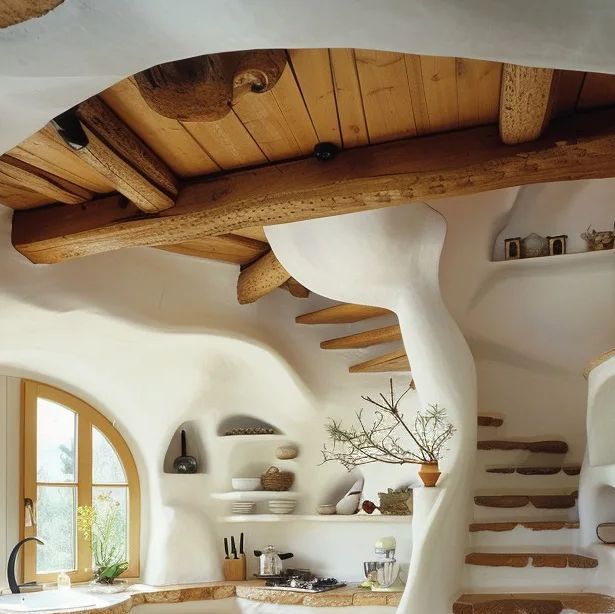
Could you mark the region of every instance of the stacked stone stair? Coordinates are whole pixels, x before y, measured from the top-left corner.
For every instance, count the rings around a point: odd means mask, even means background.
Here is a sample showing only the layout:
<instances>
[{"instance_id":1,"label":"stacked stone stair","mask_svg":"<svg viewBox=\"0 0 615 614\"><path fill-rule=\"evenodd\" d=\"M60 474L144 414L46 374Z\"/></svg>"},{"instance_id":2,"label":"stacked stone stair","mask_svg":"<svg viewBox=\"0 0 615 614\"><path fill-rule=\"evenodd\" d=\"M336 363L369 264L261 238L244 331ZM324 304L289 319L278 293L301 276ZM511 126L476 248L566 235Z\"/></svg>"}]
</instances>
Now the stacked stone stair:
<instances>
[{"instance_id":1,"label":"stacked stone stair","mask_svg":"<svg viewBox=\"0 0 615 614\"><path fill-rule=\"evenodd\" d=\"M498 438L497 431L505 423L501 416L483 416L478 418L479 430L477 476L474 503L474 520L470 526L470 545L466 559L464 583L467 593L522 593L540 591L583 590L587 576L599 562L577 547L579 531L577 501L580 466L563 459L569 448L565 441L545 439L536 441Z\"/></svg>"}]
</instances>

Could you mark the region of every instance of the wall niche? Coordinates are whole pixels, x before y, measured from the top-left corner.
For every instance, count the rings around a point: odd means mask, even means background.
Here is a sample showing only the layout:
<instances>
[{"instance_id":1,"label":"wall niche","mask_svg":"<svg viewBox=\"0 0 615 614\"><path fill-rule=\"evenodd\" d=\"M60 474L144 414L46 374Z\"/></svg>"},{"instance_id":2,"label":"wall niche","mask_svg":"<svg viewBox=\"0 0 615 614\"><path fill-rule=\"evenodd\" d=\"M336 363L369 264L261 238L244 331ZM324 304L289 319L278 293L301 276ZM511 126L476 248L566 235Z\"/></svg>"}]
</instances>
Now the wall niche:
<instances>
[{"instance_id":1,"label":"wall niche","mask_svg":"<svg viewBox=\"0 0 615 614\"><path fill-rule=\"evenodd\" d=\"M281 435L281 431L268 422L246 415L232 415L221 421L218 426L217 433L218 437L263 437L275 435Z\"/></svg>"},{"instance_id":2,"label":"wall niche","mask_svg":"<svg viewBox=\"0 0 615 614\"><path fill-rule=\"evenodd\" d=\"M187 421L179 426L172 437L166 452L163 465L163 472L166 474L172 474L179 475L174 466L174 460L182 454L181 437L181 432L185 430L186 436L186 451L187 455L196 458L197 468L196 474L202 474L206 473L206 456L200 433L200 429L199 424L195 421Z\"/></svg>"}]
</instances>

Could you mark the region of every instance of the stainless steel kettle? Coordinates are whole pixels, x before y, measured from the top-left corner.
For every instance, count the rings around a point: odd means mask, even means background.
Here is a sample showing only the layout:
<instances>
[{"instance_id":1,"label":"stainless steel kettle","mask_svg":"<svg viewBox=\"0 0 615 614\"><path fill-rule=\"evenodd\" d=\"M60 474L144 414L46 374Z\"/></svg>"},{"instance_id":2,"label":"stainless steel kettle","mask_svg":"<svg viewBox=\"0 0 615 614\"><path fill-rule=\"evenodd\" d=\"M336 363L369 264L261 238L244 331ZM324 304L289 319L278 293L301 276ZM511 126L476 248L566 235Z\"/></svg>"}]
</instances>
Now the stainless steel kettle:
<instances>
[{"instance_id":1,"label":"stainless steel kettle","mask_svg":"<svg viewBox=\"0 0 615 614\"><path fill-rule=\"evenodd\" d=\"M260 567L259 571L261 576L281 576L284 572L283 565L283 561L294 557L293 553L278 553L273 545L268 545L262 550L255 550L253 554L259 558Z\"/></svg>"}]
</instances>

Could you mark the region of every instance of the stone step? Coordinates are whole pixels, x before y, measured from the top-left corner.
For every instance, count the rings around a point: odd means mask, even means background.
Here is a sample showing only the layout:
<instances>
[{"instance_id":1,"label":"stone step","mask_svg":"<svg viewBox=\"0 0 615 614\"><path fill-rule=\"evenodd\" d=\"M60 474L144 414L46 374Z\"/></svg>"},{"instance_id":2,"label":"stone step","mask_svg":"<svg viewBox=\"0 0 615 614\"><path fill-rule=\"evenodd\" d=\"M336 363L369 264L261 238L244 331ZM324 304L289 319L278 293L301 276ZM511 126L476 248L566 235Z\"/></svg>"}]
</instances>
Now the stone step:
<instances>
[{"instance_id":1,"label":"stone step","mask_svg":"<svg viewBox=\"0 0 615 614\"><path fill-rule=\"evenodd\" d=\"M518 527L520 527L534 531L553 531L567 529L579 529L580 525L578 521L549 520L543 521L521 521L517 522L513 521L507 522L474 522L469 525L470 532L480 532L484 531L499 532L511 531Z\"/></svg>"},{"instance_id":2,"label":"stone step","mask_svg":"<svg viewBox=\"0 0 615 614\"><path fill-rule=\"evenodd\" d=\"M453 614L559 614L564 611L574 612L578 614L594 614L598 613L607 614L615 612L615 597L593 593L522 593L516 594L510 593L508 594L464 594L457 599L453 606Z\"/></svg>"},{"instance_id":3,"label":"stone step","mask_svg":"<svg viewBox=\"0 0 615 614\"><path fill-rule=\"evenodd\" d=\"M563 441L554 440L538 441L531 442L523 441L495 440L482 440L477 442L477 450L524 450L537 453L564 454L568 452L568 444Z\"/></svg>"},{"instance_id":4,"label":"stone step","mask_svg":"<svg viewBox=\"0 0 615 614\"><path fill-rule=\"evenodd\" d=\"M504 419L498 416L483 414L479 414L477 418L477 423L479 427L499 427L503 425Z\"/></svg>"},{"instance_id":5,"label":"stone step","mask_svg":"<svg viewBox=\"0 0 615 614\"><path fill-rule=\"evenodd\" d=\"M469 565L493 567L505 567L522 568L530 566L535 567L565 568L588 569L597 567L599 561L592 557L571 553L561 553L547 552L543 553L529 552L473 552L465 556L465 562Z\"/></svg>"},{"instance_id":6,"label":"stone step","mask_svg":"<svg viewBox=\"0 0 615 614\"><path fill-rule=\"evenodd\" d=\"M485 469L487 473L508 474L517 473L523 475L537 475L541 476L548 475L554 475L562 472L571 476L580 474L581 469L581 465L567 465L563 466L490 466Z\"/></svg>"},{"instance_id":7,"label":"stone step","mask_svg":"<svg viewBox=\"0 0 615 614\"><path fill-rule=\"evenodd\" d=\"M486 495L478 495L474 497L474 503L479 506L497 508L517 508L524 507L530 504L539 509L567 509L575 506L576 502L577 492L576 491L570 494L508 494Z\"/></svg>"}]
</instances>

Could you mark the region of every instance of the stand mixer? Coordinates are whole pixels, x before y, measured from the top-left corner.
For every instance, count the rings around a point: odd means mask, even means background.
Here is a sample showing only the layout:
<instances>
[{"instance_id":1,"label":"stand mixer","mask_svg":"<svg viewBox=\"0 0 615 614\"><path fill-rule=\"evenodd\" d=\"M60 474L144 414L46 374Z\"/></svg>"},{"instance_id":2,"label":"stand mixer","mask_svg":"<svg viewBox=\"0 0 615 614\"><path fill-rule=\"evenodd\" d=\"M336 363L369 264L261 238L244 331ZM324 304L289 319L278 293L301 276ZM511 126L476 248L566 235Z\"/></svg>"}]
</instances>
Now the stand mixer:
<instances>
[{"instance_id":1,"label":"stand mixer","mask_svg":"<svg viewBox=\"0 0 615 614\"><path fill-rule=\"evenodd\" d=\"M395 537L385 537L377 540L374 545L375 554L378 556L377 560L364 562L364 572L368 582L371 584L371 591L388 592L402 592L405 586L399 577L399 565L395 560L396 542Z\"/></svg>"}]
</instances>

